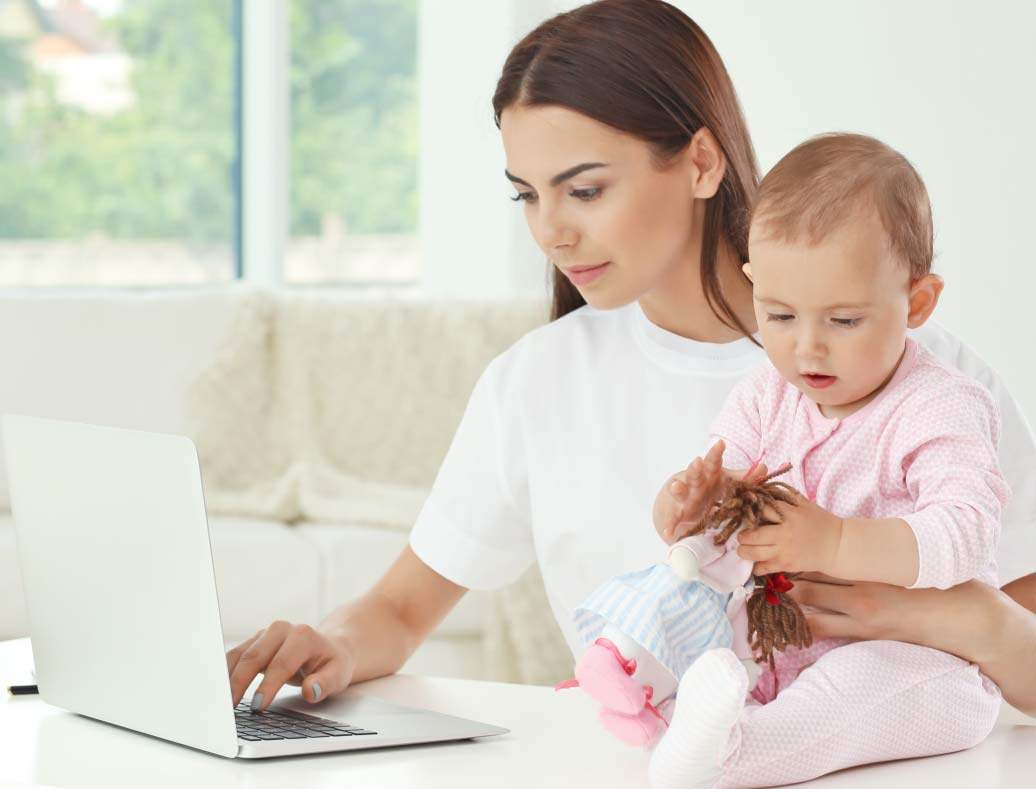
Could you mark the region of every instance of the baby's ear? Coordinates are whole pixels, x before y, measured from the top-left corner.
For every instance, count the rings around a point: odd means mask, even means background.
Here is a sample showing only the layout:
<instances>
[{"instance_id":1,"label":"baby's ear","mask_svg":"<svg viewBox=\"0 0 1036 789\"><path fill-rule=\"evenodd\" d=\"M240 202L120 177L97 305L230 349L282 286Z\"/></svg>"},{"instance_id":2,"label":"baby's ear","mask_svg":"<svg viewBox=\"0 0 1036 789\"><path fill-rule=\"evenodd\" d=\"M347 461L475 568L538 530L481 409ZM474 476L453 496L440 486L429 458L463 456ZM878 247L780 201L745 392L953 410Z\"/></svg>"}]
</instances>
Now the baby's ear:
<instances>
[{"instance_id":1,"label":"baby's ear","mask_svg":"<svg viewBox=\"0 0 1036 789\"><path fill-rule=\"evenodd\" d=\"M748 279L754 283L754 281L752 278L751 263L745 263L742 267L743 272Z\"/></svg>"},{"instance_id":2,"label":"baby's ear","mask_svg":"<svg viewBox=\"0 0 1036 789\"><path fill-rule=\"evenodd\" d=\"M908 328L917 328L924 324L935 309L944 286L944 281L939 275L929 273L913 282L910 288L909 299L909 309L907 323Z\"/></svg>"}]
</instances>

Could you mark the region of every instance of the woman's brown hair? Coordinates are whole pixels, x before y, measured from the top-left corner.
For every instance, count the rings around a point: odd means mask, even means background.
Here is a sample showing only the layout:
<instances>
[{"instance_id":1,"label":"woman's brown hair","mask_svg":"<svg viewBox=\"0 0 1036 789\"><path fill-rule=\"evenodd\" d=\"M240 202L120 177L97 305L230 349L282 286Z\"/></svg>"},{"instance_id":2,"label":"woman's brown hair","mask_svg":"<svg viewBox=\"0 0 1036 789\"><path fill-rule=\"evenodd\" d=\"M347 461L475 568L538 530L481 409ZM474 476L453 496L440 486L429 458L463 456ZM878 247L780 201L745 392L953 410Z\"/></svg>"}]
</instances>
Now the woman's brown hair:
<instances>
[{"instance_id":1,"label":"woman's brown hair","mask_svg":"<svg viewBox=\"0 0 1036 789\"><path fill-rule=\"evenodd\" d=\"M514 46L505 63L493 98L494 118L499 129L502 112L513 105L526 106L551 105L566 107L648 143L656 165L662 168L683 150L702 126L710 130L726 156L726 170L720 189L707 203L703 232L700 274L704 292L714 314L726 325L751 336L723 295L716 269L720 244L727 240L743 262L747 262L748 223L759 179L757 163L736 93L719 55L705 33L680 10L660 0L599 0L546 20ZM586 303L576 288L554 269L552 319L559 318Z\"/></svg>"}]
</instances>

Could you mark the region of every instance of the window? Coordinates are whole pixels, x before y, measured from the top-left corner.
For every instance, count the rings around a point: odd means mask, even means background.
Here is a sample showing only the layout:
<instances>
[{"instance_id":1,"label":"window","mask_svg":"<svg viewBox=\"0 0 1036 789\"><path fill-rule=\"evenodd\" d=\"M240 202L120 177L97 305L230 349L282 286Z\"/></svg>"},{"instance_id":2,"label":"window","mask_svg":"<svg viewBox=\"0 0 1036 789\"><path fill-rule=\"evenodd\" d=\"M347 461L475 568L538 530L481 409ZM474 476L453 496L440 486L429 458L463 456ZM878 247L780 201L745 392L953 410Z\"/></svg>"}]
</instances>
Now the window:
<instances>
[{"instance_id":1,"label":"window","mask_svg":"<svg viewBox=\"0 0 1036 789\"><path fill-rule=\"evenodd\" d=\"M8 0L0 3L0 231L0 287L88 285L170 285L227 281L235 276L236 191L235 76L235 17L233 0Z\"/></svg>"},{"instance_id":2,"label":"window","mask_svg":"<svg viewBox=\"0 0 1036 789\"><path fill-rule=\"evenodd\" d=\"M290 8L291 60L289 83L291 106L290 157L290 234L284 262L284 280L290 283L415 284L420 276L417 230L418 154L417 99L417 0L293 0Z\"/></svg>"}]
</instances>

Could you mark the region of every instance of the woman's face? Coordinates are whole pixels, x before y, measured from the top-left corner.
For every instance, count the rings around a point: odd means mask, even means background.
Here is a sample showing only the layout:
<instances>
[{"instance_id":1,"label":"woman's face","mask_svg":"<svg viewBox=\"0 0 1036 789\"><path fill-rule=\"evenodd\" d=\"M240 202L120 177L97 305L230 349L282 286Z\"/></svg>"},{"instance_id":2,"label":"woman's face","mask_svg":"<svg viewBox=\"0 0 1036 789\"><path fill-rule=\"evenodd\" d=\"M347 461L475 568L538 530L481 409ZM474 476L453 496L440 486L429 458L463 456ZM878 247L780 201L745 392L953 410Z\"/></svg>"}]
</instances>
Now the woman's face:
<instances>
[{"instance_id":1,"label":"woman's face","mask_svg":"<svg viewBox=\"0 0 1036 789\"><path fill-rule=\"evenodd\" d=\"M534 239L551 262L573 283L588 303L604 310L632 302L659 286L669 274L686 266L690 257L697 261L699 245L692 228L694 166L688 157L679 157L662 173L652 163L648 144L562 106L510 107L501 114L501 131L507 160L506 175L515 188Z\"/></svg>"}]
</instances>

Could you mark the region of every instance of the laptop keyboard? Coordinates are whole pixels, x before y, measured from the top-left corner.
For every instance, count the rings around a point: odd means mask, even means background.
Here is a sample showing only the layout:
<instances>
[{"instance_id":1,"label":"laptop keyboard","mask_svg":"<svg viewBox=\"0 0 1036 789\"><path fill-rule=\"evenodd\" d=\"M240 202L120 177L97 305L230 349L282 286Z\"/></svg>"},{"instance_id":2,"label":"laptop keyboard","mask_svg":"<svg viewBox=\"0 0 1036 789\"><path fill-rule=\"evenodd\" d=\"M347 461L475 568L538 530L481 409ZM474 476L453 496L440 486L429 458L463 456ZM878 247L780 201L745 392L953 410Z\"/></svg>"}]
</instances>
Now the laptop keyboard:
<instances>
[{"instance_id":1,"label":"laptop keyboard","mask_svg":"<svg viewBox=\"0 0 1036 789\"><path fill-rule=\"evenodd\" d=\"M275 740L373 735L378 733L361 727L290 710L269 710L252 712L248 703L242 701L235 709L235 716L238 738L247 741Z\"/></svg>"}]
</instances>

